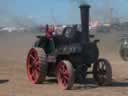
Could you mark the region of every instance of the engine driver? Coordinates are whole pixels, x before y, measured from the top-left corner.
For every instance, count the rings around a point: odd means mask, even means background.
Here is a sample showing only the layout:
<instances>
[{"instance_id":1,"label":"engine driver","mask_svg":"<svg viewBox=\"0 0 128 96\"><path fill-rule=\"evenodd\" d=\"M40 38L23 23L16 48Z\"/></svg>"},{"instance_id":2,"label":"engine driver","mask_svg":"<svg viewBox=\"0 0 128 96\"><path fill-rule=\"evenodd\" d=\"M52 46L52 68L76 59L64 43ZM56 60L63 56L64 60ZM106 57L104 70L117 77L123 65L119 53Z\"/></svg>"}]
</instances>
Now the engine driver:
<instances>
[{"instance_id":1,"label":"engine driver","mask_svg":"<svg viewBox=\"0 0 128 96\"><path fill-rule=\"evenodd\" d=\"M46 50L47 48L47 53L51 54L52 53L54 52L55 48L55 46L53 38L54 26L53 25L49 26L47 23L46 28L46 36L48 43L47 41L47 46Z\"/></svg>"},{"instance_id":2,"label":"engine driver","mask_svg":"<svg viewBox=\"0 0 128 96\"><path fill-rule=\"evenodd\" d=\"M46 28L46 37L49 39L51 39L54 31L54 26L53 25L49 26L47 23Z\"/></svg>"}]
</instances>

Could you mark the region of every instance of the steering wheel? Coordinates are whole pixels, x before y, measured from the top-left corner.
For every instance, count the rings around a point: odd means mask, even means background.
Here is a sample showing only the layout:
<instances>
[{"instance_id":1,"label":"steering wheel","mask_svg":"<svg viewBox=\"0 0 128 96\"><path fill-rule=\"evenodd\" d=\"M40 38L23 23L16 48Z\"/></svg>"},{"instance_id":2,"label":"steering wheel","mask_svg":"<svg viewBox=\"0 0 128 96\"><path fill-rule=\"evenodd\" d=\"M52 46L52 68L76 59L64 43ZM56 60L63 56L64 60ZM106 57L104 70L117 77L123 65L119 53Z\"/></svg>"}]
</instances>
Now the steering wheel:
<instances>
[{"instance_id":1,"label":"steering wheel","mask_svg":"<svg viewBox=\"0 0 128 96\"><path fill-rule=\"evenodd\" d=\"M74 37L74 35L73 28L71 27L65 27L63 32L63 36L69 39L70 37L70 39Z\"/></svg>"}]
</instances>

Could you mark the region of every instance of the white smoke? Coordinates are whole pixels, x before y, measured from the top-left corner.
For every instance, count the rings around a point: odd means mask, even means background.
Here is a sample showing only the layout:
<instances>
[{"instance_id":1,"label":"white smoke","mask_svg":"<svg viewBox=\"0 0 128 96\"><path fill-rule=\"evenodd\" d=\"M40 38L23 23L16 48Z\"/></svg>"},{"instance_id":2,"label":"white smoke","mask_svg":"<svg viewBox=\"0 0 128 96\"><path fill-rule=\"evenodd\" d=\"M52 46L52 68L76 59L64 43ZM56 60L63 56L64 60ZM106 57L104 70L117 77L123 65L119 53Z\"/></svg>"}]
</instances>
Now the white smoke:
<instances>
[{"instance_id":1,"label":"white smoke","mask_svg":"<svg viewBox=\"0 0 128 96\"><path fill-rule=\"evenodd\" d=\"M70 2L77 2L78 5L88 4L88 0L70 0Z\"/></svg>"}]
</instances>

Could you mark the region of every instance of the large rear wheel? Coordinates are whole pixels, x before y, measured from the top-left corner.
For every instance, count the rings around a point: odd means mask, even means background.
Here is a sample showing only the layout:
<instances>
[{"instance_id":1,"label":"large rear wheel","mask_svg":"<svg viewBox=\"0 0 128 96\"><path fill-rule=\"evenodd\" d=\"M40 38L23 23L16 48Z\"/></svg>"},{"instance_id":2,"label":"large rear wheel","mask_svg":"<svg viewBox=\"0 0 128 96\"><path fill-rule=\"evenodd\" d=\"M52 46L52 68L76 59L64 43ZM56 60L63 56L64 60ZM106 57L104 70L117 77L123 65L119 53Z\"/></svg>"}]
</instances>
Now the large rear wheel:
<instances>
[{"instance_id":1,"label":"large rear wheel","mask_svg":"<svg viewBox=\"0 0 128 96\"><path fill-rule=\"evenodd\" d=\"M71 63L72 62L70 62L66 60L62 60L64 61L60 61L57 66L57 72L56 70L57 74L57 80L60 87L65 90L71 89L74 83L75 78L74 77L74 69Z\"/></svg>"},{"instance_id":2,"label":"large rear wheel","mask_svg":"<svg viewBox=\"0 0 128 96\"><path fill-rule=\"evenodd\" d=\"M41 48L31 48L28 54L27 59L26 66L27 64L27 74L30 81L32 81L33 84L37 84L41 83L42 80L45 80L45 78L47 74L47 68L46 59L46 55L43 49Z\"/></svg>"}]
</instances>

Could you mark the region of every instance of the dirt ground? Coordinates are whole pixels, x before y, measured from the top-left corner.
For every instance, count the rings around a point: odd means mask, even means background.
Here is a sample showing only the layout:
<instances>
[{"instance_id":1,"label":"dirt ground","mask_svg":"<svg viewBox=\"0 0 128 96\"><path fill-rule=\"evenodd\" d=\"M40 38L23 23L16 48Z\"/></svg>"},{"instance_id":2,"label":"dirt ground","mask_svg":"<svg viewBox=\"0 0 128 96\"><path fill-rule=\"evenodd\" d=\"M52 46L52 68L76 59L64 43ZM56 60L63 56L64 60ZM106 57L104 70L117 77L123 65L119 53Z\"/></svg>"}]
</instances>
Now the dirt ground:
<instances>
[{"instance_id":1,"label":"dirt ground","mask_svg":"<svg viewBox=\"0 0 128 96\"><path fill-rule=\"evenodd\" d=\"M103 34L103 33L96 34L96 38L100 38L101 42L98 44L100 51L100 57L108 59L110 63L111 61L113 72L113 82L112 86L106 86L108 87L102 86L97 86L93 80L87 80L87 84L83 85L77 85L75 84L72 90L64 91L59 88L57 84L54 80L49 80L49 82L45 84L35 85L32 84L28 79L26 73L26 63L25 65L26 60L26 56L28 51L31 47L35 39L35 34L31 33L0 33L0 96L128 96L128 62L125 62L120 58L118 50L119 52L120 41L119 37L120 33L118 32L113 32L108 34L107 33Z\"/></svg>"}]
</instances>

